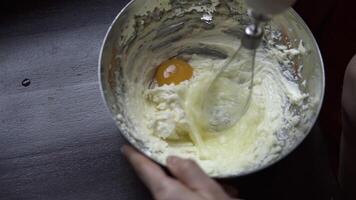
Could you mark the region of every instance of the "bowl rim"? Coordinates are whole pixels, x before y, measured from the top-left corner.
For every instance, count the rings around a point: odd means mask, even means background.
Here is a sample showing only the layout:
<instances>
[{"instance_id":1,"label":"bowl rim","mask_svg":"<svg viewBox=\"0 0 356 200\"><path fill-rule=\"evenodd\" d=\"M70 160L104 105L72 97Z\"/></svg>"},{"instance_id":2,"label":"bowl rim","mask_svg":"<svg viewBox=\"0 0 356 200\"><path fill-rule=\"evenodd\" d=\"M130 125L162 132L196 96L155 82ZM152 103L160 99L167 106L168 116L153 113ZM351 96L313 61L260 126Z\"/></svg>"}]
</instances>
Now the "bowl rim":
<instances>
[{"instance_id":1,"label":"bowl rim","mask_svg":"<svg viewBox=\"0 0 356 200\"><path fill-rule=\"evenodd\" d=\"M268 168L282 160L295 151L310 133L314 127L319 116L323 104L325 92L325 73L324 64L321 52L318 44L313 34L307 25L301 17L292 7L286 11L290 13L302 27L311 38L312 44L315 48L318 59L320 61L321 73L321 85L320 102L316 110L315 115L312 120L313 126L308 127L300 140L282 156L266 164L256 168L238 174L234 174L215 176L209 176L213 178L223 179L243 177L249 175L262 171ZM104 79L104 75L102 74L102 70L104 66L102 65L103 59L103 55L106 44L114 26L115 26L118 20L122 15L136 0L130 0L121 10L114 19L110 25L106 33L101 46L99 54L98 67L98 77L102 99L104 100L105 106L110 113L113 120L116 122L115 114L110 107L108 103L107 98L105 94L106 89L103 83ZM127 135L122 133L122 128L115 123L121 135L137 150L142 153L151 160L163 167L167 167L163 163L159 162L150 156L149 157L148 153L139 148L137 144L132 142Z\"/></svg>"}]
</instances>

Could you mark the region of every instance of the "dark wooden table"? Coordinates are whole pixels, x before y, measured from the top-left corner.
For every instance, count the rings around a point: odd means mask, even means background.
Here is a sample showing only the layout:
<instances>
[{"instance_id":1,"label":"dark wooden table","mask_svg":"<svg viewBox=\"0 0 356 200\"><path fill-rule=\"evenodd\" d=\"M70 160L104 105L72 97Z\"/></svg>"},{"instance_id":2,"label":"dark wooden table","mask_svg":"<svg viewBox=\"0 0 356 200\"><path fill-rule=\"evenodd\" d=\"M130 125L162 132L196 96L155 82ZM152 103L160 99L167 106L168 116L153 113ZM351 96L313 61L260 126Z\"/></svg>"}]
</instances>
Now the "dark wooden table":
<instances>
[{"instance_id":1,"label":"dark wooden table","mask_svg":"<svg viewBox=\"0 0 356 200\"><path fill-rule=\"evenodd\" d=\"M30 1L6 0L0 4L0 90L0 200L35 199L93 200L104 199L151 199L149 194L120 153L119 147L126 142L120 135L101 98L97 76L97 64L100 46L109 25L118 12L129 1L113 0L100 0L46 1L34 0ZM285 159L272 167L257 174L237 179L224 180L240 189L242 198L250 199L326 199L337 198L337 185L328 165L328 161L322 136L316 128L298 149Z\"/></svg>"}]
</instances>

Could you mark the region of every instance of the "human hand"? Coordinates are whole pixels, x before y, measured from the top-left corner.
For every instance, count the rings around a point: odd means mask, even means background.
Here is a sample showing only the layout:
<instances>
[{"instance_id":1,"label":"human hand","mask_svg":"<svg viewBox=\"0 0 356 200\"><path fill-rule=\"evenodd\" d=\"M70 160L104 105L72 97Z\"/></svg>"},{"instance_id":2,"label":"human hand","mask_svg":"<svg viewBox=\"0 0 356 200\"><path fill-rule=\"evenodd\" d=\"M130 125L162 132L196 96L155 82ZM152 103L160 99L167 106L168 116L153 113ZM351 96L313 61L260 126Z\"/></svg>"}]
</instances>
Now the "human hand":
<instances>
[{"instance_id":1,"label":"human hand","mask_svg":"<svg viewBox=\"0 0 356 200\"><path fill-rule=\"evenodd\" d=\"M355 159L356 151L356 100L355 96L356 90L356 54L349 64L345 73L342 97L343 115L342 119L343 123L341 140L340 151L339 176L339 180L342 191L345 199L356 199L355 181L356 179L356 161Z\"/></svg>"},{"instance_id":2,"label":"human hand","mask_svg":"<svg viewBox=\"0 0 356 200\"><path fill-rule=\"evenodd\" d=\"M129 146L125 145L120 149L129 161L140 178L151 192L156 200L232 200L232 198L228 196L219 184L204 173L200 167L193 161L172 156L167 159L167 167L175 178L169 176L156 164Z\"/></svg>"},{"instance_id":3,"label":"human hand","mask_svg":"<svg viewBox=\"0 0 356 200\"><path fill-rule=\"evenodd\" d=\"M356 55L355 55L350 62L345 72L342 97L343 117L343 131L346 136L351 138L347 139L350 140L355 144L356 144L356 126L355 128L356 120L356 99L354 95L355 95L356 89Z\"/></svg>"}]
</instances>

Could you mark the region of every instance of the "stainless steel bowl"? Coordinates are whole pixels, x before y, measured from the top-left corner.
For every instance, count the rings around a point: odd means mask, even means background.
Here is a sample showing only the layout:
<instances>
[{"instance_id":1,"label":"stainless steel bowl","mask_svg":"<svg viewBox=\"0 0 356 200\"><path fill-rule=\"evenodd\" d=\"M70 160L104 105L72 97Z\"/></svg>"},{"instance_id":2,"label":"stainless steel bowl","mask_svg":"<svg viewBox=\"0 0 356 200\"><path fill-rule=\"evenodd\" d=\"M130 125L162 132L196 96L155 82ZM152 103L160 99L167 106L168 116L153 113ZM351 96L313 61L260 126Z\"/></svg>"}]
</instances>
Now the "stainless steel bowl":
<instances>
[{"instance_id":1,"label":"stainless steel bowl","mask_svg":"<svg viewBox=\"0 0 356 200\"><path fill-rule=\"evenodd\" d=\"M133 86L143 84L148 85L154 73L154 68L160 61L175 55L188 56L193 53L218 58L227 58L228 52L204 44L204 39L216 34L226 34L226 37L235 37L240 35L244 24L248 23L249 19L246 15L246 9L244 3L239 0L234 1L214 0L133 0L118 14L109 29L102 45L99 62L99 76L103 97L120 131L131 144L151 158L155 159L146 145L144 138L137 136L138 121L143 119L139 117L133 121L132 112L140 113L142 101L136 97L128 101L125 97L129 94L141 95L143 91ZM265 41L272 40L276 43L285 44L297 48L301 39L308 53L295 59L295 64L305 66L301 72L303 80L299 80L300 84L305 80L306 84L301 88L310 94L307 102L311 104L310 112L297 127L303 134L299 137L290 138L286 137L286 144L278 157L263 165L245 172L227 176L240 176L258 171L277 162L296 148L311 130L317 118L322 104L324 93L324 67L318 46L312 34L301 18L292 9L275 18L266 28ZM130 106L133 110L128 110Z\"/></svg>"}]
</instances>

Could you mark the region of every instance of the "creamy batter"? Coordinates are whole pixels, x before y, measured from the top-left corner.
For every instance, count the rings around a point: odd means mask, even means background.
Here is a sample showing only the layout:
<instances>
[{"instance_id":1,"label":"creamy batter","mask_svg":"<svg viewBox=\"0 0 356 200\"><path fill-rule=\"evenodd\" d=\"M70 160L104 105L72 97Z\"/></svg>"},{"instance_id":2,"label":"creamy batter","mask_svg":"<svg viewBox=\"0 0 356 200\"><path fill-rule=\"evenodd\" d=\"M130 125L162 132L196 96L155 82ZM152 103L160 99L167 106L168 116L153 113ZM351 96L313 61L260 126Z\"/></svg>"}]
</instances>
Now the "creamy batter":
<instances>
[{"instance_id":1,"label":"creamy batter","mask_svg":"<svg viewBox=\"0 0 356 200\"><path fill-rule=\"evenodd\" d=\"M282 147L277 137L277 133L283 130L291 130L289 134L301 134L297 131L292 131L293 127L299 123L301 119L299 115L293 112L292 106L301 106L304 100L308 95L301 92L297 83L289 80L286 74L282 72L279 62L283 61L289 62L292 57L305 52L302 46L298 49L277 48L273 51L259 50L256 57L255 76L252 97L248 110L235 126L219 133L207 132L199 121L204 121L204 116L199 114L199 104L202 98L211 98L203 90L215 72L226 60L215 60L195 55L189 59L189 63L193 68L194 73L192 78L177 84L164 85L160 86L155 82L151 88L147 87L143 95L145 107L144 120L150 137L156 139L148 140L151 156L163 163L169 155L175 155L196 160L201 167L210 175L221 176L243 173L254 169L277 158ZM234 91L231 85L222 83L227 93Z\"/></svg>"},{"instance_id":2,"label":"creamy batter","mask_svg":"<svg viewBox=\"0 0 356 200\"><path fill-rule=\"evenodd\" d=\"M226 56L231 56L239 45L239 41L244 25L249 23L244 6L240 1L180 1L171 0L166 2L168 7L162 8L162 4L156 5L160 10L151 5L130 20L117 43L117 54L111 67L115 73L112 78L115 96L113 108L117 114L116 120L121 131L130 142L151 158L163 164L168 156L172 155L194 159L209 175L222 177L247 173L267 165L285 155L303 139L315 115L315 107L320 99L301 92L314 84L305 82L300 73L303 61L299 56L306 51L301 44L296 48L298 41L293 37L289 38L285 28L273 23L265 27L265 37L256 57L255 76L252 97L248 110L235 126L218 133L204 129L205 116L200 111L202 100L213 97L205 90L217 70L226 62ZM175 56L184 60L192 67L192 71L185 71L179 78L172 80L174 84L158 83L155 73L161 64ZM219 82L217 88L223 88L230 99L237 99L245 94L243 87L237 94L226 76L226 81ZM157 79L162 80L177 72L177 68L167 64L164 72ZM308 81L313 81L313 78L307 77ZM311 63L305 63L310 68Z\"/></svg>"}]
</instances>

